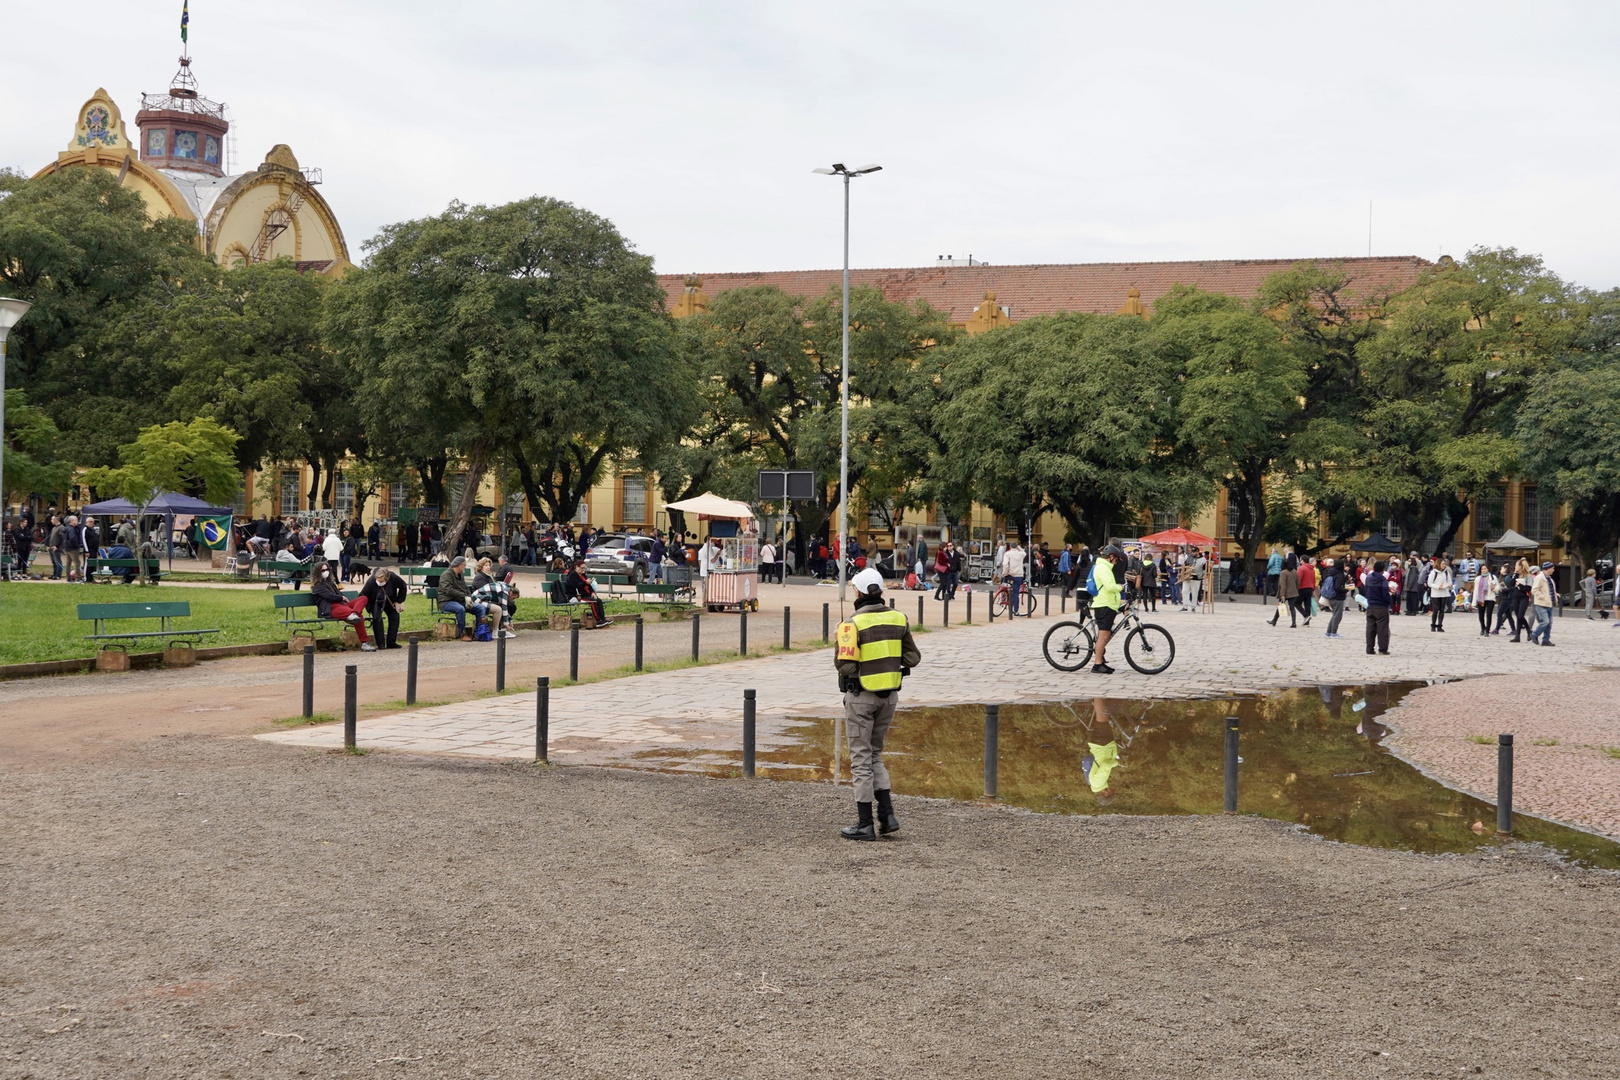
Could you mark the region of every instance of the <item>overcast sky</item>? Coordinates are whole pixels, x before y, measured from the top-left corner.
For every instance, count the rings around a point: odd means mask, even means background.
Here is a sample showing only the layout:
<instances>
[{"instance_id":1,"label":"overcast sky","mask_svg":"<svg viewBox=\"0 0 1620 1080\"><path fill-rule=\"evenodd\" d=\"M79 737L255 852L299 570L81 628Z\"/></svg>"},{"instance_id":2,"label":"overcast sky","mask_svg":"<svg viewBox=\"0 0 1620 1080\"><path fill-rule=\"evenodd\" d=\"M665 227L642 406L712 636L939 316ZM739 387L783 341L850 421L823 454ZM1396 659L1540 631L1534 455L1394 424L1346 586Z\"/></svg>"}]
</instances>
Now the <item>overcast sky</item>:
<instances>
[{"instance_id":1,"label":"overcast sky","mask_svg":"<svg viewBox=\"0 0 1620 1080\"><path fill-rule=\"evenodd\" d=\"M304 165L318 165L355 259L381 224L440 212L452 200L494 204L540 192L608 216L663 272L826 268L840 264L840 185L810 169L833 162L883 164L884 172L855 181L852 260L856 266L922 266L945 253L1000 263L1366 255L1370 238L1374 254L1459 255L1480 244L1538 252L1559 275L1596 288L1620 284L1620 3L1175 3L737 2L446 3L442 0L192 0L191 49L203 93L233 108L239 169L254 166L274 142L288 142ZM77 106L100 84L112 94L133 133L140 92L163 90L176 65L180 0L6 1L6 42L0 87L0 163L34 172L67 145Z\"/></svg>"}]
</instances>

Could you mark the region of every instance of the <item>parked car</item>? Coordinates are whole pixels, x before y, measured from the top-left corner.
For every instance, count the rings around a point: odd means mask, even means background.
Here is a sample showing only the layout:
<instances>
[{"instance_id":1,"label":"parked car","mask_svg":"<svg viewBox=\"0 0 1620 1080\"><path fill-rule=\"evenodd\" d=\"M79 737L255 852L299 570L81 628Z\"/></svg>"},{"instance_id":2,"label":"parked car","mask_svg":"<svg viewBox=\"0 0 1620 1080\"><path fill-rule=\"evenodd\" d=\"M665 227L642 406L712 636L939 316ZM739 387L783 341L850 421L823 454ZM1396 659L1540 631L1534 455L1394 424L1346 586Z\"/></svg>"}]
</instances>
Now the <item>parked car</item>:
<instances>
[{"instance_id":1,"label":"parked car","mask_svg":"<svg viewBox=\"0 0 1620 1080\"><path fill-rule=\"evenodd\" d=\"M1596 608L1602 610L1612 610L1614 606L1615 594L1615 582L1612 580L1599 584L1596 600ZM1565 607L1580 608L1584 602L1584 597L1580 589L1562 594L1562 602Z\"/></svg>"},{"instance_id":2,"label":"parked car","mask_svg":"<svg viewBox=\"0 0 1620 1080\"><path fill-rule=\"evenodd\" d=\"M644 583L651 577L650 558L653 541L651 537L636 535L608 534L599 537L594 541L586 557L586 570L591 573L627 576L634 583Z\"/></svg>"}]
</instances>

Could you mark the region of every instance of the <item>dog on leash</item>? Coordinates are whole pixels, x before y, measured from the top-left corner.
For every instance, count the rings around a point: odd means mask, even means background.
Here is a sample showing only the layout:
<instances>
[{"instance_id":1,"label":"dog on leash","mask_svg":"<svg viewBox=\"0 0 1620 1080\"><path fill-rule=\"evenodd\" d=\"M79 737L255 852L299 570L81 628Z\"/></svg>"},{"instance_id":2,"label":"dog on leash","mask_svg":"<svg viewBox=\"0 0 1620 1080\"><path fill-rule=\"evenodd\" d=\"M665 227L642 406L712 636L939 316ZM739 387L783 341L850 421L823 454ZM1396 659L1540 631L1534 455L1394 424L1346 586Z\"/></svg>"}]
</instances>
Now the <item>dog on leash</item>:
<instances>
[{"instance_id":1,"label":"dog on leash","mask_svg":"<svg viewBox=\"0 0 1620 1080\"><path fill-rule=\"evenodd\" d=\"M348 583L363 583L369 579L374 571L373 567L358 561L351 561L348 574Z\"/></svg>"}]
</instances>

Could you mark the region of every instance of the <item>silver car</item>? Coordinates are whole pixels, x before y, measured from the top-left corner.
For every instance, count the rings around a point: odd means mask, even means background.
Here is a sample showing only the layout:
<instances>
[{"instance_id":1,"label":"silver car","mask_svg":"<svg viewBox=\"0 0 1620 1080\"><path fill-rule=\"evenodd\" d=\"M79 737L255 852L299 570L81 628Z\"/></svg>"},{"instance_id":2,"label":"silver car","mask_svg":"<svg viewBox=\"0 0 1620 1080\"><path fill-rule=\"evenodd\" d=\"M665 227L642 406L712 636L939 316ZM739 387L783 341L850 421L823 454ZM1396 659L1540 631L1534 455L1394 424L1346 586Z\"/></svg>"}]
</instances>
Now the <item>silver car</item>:
<instances>
[{"instance_id":1,"label":"silver car","mask_svg":"<svg viewBox=\"0 0 1620 1080\"><path fill-rule=\"evenodd\" d=\"M590 573L623 576L628 577L632 583L644 583L651 577L650 562L653 538L636 535L610 534L599 538L592 545L586 557L586 570Z\"/></svg>"}]
</instances>

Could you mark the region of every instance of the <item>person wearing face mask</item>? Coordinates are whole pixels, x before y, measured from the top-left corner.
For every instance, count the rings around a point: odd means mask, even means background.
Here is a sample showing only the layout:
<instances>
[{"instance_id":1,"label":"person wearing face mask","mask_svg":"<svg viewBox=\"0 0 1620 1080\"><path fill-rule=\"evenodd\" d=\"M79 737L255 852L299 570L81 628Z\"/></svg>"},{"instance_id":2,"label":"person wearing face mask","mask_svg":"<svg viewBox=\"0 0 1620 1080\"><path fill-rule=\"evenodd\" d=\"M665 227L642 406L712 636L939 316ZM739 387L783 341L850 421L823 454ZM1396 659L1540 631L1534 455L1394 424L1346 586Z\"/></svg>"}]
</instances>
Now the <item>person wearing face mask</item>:
<instances>
[{"instance_id":1,"label":"person wearing face mask","mask_svg":"<svg viewBox=\"0 0 1620 1080\"><path fill-rule=\"evenodd\" d=\"M354 601L349 601L335 583L333 571L328 563L322 562L317 565L311 591L321 617L345 621L355 628L362 652L376 651L376 646L369 640L364 615L369 599L366 595L357 596Z\"/></svg>"}]
</instances>

